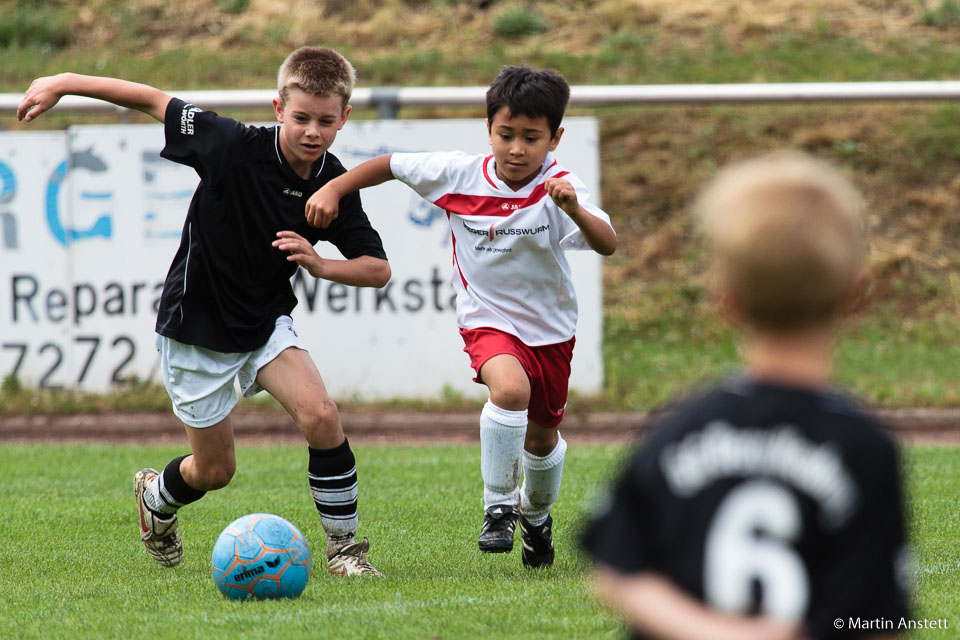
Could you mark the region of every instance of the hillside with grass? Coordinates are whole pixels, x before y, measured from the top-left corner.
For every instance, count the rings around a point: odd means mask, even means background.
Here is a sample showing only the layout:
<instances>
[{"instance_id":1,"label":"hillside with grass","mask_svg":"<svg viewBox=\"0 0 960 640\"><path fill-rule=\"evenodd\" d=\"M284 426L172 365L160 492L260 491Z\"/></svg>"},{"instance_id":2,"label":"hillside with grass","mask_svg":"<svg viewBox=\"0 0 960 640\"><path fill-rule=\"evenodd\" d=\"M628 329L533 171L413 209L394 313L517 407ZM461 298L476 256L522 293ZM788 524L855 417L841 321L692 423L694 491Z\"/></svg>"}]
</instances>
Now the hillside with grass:
<instances>
[{"instance_id":1,"label":"hillside with grass","mask_svg":"<svg viewBox=\"0 0 960 640\"><path fill-rule=\"evenodd\" d=\"M199 0L186 4L155 0L94 0L80 4L65 1L9 0L0 5L1 92L21 92L33 77L67 70L125 77L169 90L274 87L276 68L292 47L320 43L340 50L356 65L360 86L487 85L503 65L521 62L558 69L573 84L954 80L960 68L960 0L599 0L591 2L508 2L504 0L329 0ZM703 284L703 263L688 209L699 184L727 161L775 148L802 149L843 166L868 196L873 234L872 281L839 375L877 404L960 404L960 390L947 381L955 376L960 326L960 106L949 102L809 105L643 106L571 110L573 115L595 115L601 124L602 204L611 214L621 240L618 254L606 261L605 280L609 390L600 404L616 408L645 408L668 397L690 377L709 379L731 363L735 349L725 328L713 317ZM404 109L400 117L483 116L480 106L474 109ZM895 347L900 339L929 353L912 365ZM44 120L46 126L65 126L82 116L64 113ZM644 350L674 344L678 349L643 359ZM232 116L269 119L267 108L261 112ZM0 128L17 129L23 126L6 117ZM354 117L368 118L376 115L359 109ZM645 359L643 369L625 362ZM864 370L878 375L862 383Z\"/></svg>"}]
</instances>

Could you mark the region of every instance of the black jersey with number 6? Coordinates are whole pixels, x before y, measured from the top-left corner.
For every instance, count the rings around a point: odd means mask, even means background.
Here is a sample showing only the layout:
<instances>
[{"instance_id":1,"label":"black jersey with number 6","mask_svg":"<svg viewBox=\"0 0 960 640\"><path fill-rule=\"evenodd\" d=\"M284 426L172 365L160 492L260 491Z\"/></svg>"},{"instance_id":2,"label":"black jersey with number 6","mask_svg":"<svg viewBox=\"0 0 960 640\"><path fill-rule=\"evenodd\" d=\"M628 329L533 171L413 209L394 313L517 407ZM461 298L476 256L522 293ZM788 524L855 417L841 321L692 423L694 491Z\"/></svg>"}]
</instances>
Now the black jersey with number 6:
<instances>
[{"instance_id":1,"label":"black jersey with number 6","mask_svg":"<svg viewBox=\"0 0 960 640\"><path fill-rule=\"evenodd\" d=\"M358 192L350 193L341 200L339 217L326 229L312 228L305 221L305 204L310 194L345 171L338 159L327 151L314 165L310 180L303 179L292 170L279 148L279 127L251 127L173 98L166 108L164 128L166 143L162 157L194 168L201 179L190 204L179 246L164 283L156 327L158 333L184 343L222 352L249 352L265 344L273 330L277 316L289 314L297 303L290 281L298 265L286 259L289 254L271 247L278 231L292 230L314 244L322 240L331 242L347 260L365 255L385 259L381 240L364 213Z\"/></svg>"},{"instance_id":2,"label":"black jersey with number 6","mask_svg":"<svg viewBox=\"0 0 960 640\"><path fill-rule=\"evenodd\" d=\"M582 544L597 562L622 574L655 573L664 576L699 601L716 610L743 615L765 614L802 621L810 638L853 637L849 629L835 630L835 620L898 620L907 613L904 518L897 449L891 439L846 396L739 380L727 383L664 414L623 471L610 497L583 532Z\"/></svg>"}]
</instances>

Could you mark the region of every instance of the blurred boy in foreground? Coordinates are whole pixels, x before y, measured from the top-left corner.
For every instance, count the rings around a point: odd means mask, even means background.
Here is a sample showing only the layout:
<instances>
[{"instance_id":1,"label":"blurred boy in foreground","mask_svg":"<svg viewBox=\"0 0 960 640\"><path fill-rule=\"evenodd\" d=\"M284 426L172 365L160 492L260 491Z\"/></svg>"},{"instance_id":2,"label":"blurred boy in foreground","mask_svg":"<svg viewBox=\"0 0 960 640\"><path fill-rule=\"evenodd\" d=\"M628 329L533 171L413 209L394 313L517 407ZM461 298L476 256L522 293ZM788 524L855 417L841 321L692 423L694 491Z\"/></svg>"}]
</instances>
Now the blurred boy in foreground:
<instances>
[{"instance_id":1,"label":"blurred boy in foreground","mask_svg":"<svg viewBox=\"0 0 960 640\"><path fill-rule=\"evenodd\" d=\"M723 311L743 332L745 373L681 403L656 421L652 435L621 473L609 500L583 532L583 545L598 564L593 578L600 599L625 617L636 638L737 639L881 637L906 614L904 519L897 449L873 419L831 386L831 357L839 322L860 289L868 251L861 199L854 187L831 167L802 155L772 154L724 170L702 195L697 207L712 250L715 291Z\"/></svg>"}]
</instances>

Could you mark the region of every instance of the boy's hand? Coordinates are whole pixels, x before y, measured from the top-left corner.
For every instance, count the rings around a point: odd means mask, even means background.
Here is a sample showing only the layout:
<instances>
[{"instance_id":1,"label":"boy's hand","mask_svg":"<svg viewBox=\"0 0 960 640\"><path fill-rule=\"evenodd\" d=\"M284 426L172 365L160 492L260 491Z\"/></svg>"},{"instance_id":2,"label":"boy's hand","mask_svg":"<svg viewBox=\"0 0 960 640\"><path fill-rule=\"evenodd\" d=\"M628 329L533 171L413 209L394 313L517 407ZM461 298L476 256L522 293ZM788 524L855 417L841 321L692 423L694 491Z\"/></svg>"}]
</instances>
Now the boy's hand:
<instances>
[{"instance_id":1,"label":"boy's hand","mask_svg":"<svg viewBox=\"0 0 960 640\"><path fill-rule=\"evenodd\" d=\"M310 226L322 228L326 228L338 217L340 196L336 191L330 187L329 183L310 196L305 206L305 214L307 222Z\"/></svg>"},{"instance_id":2,"label":"boy's hand","mask_svg":"<svg viewBox=\"0 0 960 640\"><path fill-rule=\"evenodd\" d=\"M43 77L36 79L31 83L17 109L17 120L30 122L39 115L56 105L66 92L63 88L64 73L56 76Z\"/></svg>"},{"instance_id":3,"label":"boy's hand","mask_svg":"<svg viewBox=\"0 0 960 640\"><path fill-rule=\"evenodd\" d=\"M310 242L295 232L289 231L280 231L276 234L278 239L272 242L272 246L281 251L290 251L287 261L293 261L304 267L314 278L323 278L325 260L316 253Z\"/></svg>"},{"instance_id":4,"label":"boy's hand","mask_svg":"<svg viewBox=\"0 0 960 640\"><path fill-rule=\"evenodd\" d=\"M570 215L576 215L579 210L579 205L575 190L572 184L568 181L561 178L549 178L543 183L548 194L558 206Z\"/></svg>"}]
</instances>

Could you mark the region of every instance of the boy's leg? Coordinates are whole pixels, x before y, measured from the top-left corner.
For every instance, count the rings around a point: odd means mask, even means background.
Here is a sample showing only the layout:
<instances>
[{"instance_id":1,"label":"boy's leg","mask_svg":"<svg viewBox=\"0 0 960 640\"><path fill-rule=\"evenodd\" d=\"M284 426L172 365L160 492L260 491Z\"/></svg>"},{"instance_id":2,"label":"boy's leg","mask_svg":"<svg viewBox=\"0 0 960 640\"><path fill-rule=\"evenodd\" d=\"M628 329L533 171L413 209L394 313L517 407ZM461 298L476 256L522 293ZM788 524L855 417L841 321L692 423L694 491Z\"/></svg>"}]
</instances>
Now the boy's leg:
<instances>
[{"instance_id":1,"label":"boy's leg","mask_svg":"<svg viewBox=\"0 0 960 640\"><path fill-rule=\"evenodd\" d=\"M519 523L521 534L523 565L532 568L551 566L555 557L552 536L553 521L550 512L559 494L563 466L567 445L557 430L566 404L570 366L574 340L563 343L535 348L535 354L540 367L538 374L531 380L530 423L526 435L523 457L523 483L521 494Z\"/></svg>"},{"instance_id":2,"label":"boy's leg","mask_svg":"<svg viewBox=\"0 0 960 640\"><path fill-rule=\"evenodd\" d=\"M160 354L161 376L172 403L174 413L185 425L192 454L178 457L170 461L161 472L147 467L135 474L134 485L140 521L141 538L151 556L164 566L174 566L182 560L182 547L176 513L179 508L199 499L209 490L219 489L230 482L236 468L232 426L229 415L238 400L234 387L236 375L246 358L246 354L225 354L186 344L158 335L155 343Z\"/></svg>"},{"instance_id":3,"label":"boy's leg","mask_svg":"<svg viewBox=\"0 0 960 640\"><path fill-rule=\"evenodd\" d=\"M140 514L141 538L149 553L161 565L174 566L182 560L182 546L176 514L177 509L200 499L207 491L221 488L229 483L235 470L235 458L231 423L229 417L205 429L185 426L193 454L173 458L161 472L146 467L136 474L134 484Z\"/></svg>"},{"instance_id":4,"label":"boy's leg","mask_svg":"<svg viewBox=\"0 0 960 640\"><path fill-rule=\"evenodd\" d=\"M553 565L554 549L552 539L552 521L550 511L559 494L564 459L567 445L555 428L542 427L531 421L523 455L523 484L521 488L521 501L519 522L523 547L522 560L525 566L535 568Z\"/></svg>"},{"instance_id":5,"label":"boy's leg","mask_svg":"<svg viewBox=\"0 0 960 640\"><path fill-rule=\"evenodd\" d=\"M308 352L293 346L286 349L257 371L256 383L276 398L292 416L306 439L309 453L308 478L314 502L327 538L328 569L332 574L379 574L366 559L365 554L369 547L369 541L365 538L360 542L354 541L358 523L358 484L354 455L344 435L337 408L328 395L318 370Z\"/></svg>"},{"instance_id":6,"label":"boy's leg","mask_svg":"<svg viewBox=\"0 0 960 640\"><path fill-rule=\"evenodd\" d=\"M543 427L531 421L527 430L523 455L523 484L520 493L521 514L534 525L540 525L546 520L550 510L558 495L563 463L567 446L556 428Z\"/></svg>"},{"instance_id":7,"label":"boy's leg","mask_svg":"<svg viewBox=\"0 0 960 640\"><path fill-rule=\"evenodd\" d=\"M524 440L527 427L527 406L530 396L530 383L526 372L518 359L513 355L499 354L488 359L480 368L479 377L490 389L490 400L485 404L480 417L481 471L484 484L484 499L485 517L478 543L481 550L487 552L508 552L512 550L516 515L519 509L519 484Z\"/></svg>"}]
</instances>

